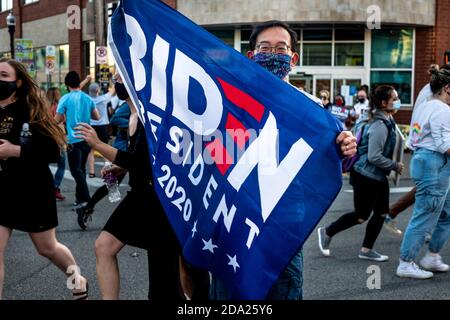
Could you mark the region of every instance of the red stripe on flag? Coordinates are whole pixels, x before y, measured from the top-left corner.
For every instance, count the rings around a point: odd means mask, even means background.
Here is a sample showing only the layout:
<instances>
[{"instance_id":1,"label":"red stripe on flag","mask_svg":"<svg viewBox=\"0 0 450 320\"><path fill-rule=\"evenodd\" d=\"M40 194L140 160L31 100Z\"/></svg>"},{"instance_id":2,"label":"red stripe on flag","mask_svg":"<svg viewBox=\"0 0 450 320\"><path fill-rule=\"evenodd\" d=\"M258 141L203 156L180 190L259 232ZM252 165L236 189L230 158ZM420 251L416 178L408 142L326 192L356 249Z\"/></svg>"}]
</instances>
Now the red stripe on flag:
<instances>
[{"instance_id":1,"label":"red stripe on flag","mask_svg":"<svg viewBox=\"0 0 450 320\"><path fill-rule=\"evenodd\" d=\"M225 147L219 139L215 139L215 140L211 142L206 145L206 148L209 152L212 158L215 162L218 169L221 173L223 176L226 172L233 162Z\"/></svg>"},{"instance_id":2,"label":"red stripe on flag","mask_svg":"<svg viewBox=\"0 0 450 320\"><path fill-rule=\"evenodd\" d=\"M235 117L230 113L229 115L228 113L227 121L225 127L227 131L241 150L244 149L246 143L252 135L247 131L247 128Z\"/></svg>"},{"instance_id":3,"label":"red stripe on flag","mask_svg":"<svg viewBox=\"0 0 450 320\"><path fill-rule=\"evenodd\" d=\"M244 92L235 87L230 84L219 78L218 79L224 91L227 98L234 104L247 112L254 118L259 122L260 122L263 116L265 108L263 105L250 96Z\"/></svg>"}]
</instances>

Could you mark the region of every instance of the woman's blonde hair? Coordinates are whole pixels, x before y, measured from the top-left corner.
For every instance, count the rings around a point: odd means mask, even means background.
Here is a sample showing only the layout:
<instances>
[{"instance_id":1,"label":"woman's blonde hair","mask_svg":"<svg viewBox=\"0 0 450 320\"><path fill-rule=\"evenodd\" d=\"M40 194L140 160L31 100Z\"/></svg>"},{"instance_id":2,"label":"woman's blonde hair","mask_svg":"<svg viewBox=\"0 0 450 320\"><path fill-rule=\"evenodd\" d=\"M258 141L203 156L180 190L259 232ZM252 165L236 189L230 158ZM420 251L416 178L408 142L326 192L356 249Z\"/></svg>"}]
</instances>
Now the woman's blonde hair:
<instances>
[{"instance_id":1,"label":"woman's blonde hair","mask_svg":"<svg viewBox=\"0 0 450 320\"><path fill-rule=\"evenodd\" d=\"M16 89L15 98L18 100L23 100L28 104L30 112L30 123L32 123L40 133L52 138L60 147L64 146L66 142L65 134L62 129L58 126L55 120L51 116L49 112L49 102L45 95L34 80L30 76L24 66L20 63L11 59L0 59L0 63L7 63L15 70L16 76L16 80L21 80L21 85Z\"/></svg>"}]
</instances>

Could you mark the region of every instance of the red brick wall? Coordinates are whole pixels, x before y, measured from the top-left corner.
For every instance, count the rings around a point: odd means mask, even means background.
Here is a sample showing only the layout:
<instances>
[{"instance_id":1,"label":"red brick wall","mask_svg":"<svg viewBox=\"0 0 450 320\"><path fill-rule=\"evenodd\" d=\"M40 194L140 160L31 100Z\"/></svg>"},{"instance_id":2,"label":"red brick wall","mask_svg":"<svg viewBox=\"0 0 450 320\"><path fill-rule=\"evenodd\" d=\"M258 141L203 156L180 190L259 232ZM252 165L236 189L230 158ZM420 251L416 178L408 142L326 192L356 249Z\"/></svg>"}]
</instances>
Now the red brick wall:
<instances>
[{"instance_id":1,"label":"red brick wall","mask_svg":"<svg viewBox=\"0 0 450 320\"><path fill-rule=\"evenodd\" d=\"M163 2L164 2L170 6L176 9L177 7L177 0L163 0Z\"/></svg>"},{"instance_id":2,"label":"red brick wall","mask_svg":"<svg viewBox=\"0 0 450 320\"><path fill-rule=\"evenodd\" d=\"M446 50L450 50L450 0L436 0L436 20L435 27L425 28L416 28L416 46L415 69L415 73L414 96L416 97L422 88L430 81L430 77L428 71L430 64L436 63L441 65L444 61L444 53ZM410 111L401 110L396 116L396 121L399 123L409 124L411 113Z\"/></svg>"},{"instance_id":3,"label":"red brick wall","mask_svg":"<svg viewBox=\"0 0 450 320\"><path fill-rule=\"evenodd\" d=\"M444 60L444 54L446 50L450 50L450 0L437 0L436 27L436 59L439 64L443 64Z\"/></svg>"},{"instance_id":4,"label":"red brick wall","mask_svg":"<svg viewBox=\"0 0 450 320\"><path fill-rule=\"evenodd\" d=\"M84 75L84 51L82 39L82 28L78 29L68 30L69 36L69 70L78 72L83 79ZM83 0L69 0L65 5L76 5L80 6Z\"/></svg>"}]
</instances>

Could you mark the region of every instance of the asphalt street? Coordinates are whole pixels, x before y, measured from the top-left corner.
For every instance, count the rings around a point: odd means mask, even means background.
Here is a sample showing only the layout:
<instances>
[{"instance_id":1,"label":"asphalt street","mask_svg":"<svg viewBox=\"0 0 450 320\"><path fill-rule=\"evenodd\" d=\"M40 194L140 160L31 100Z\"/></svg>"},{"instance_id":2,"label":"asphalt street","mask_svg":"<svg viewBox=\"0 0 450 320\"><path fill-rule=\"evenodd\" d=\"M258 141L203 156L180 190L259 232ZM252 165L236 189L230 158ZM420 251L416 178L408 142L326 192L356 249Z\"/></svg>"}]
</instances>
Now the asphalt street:
<instances>
[{"instance_id":1,"label":"asphalt street","mask_svg":"<svg viewBox=\"0 0 450 320\"><path fill-rule=\"evenodd\" d=\"M318 249L316 229L304 245L304 284L303 289L304 299L407 299L450 299L450 274L436 274L431 280L415 280L398 278L395 274L398 260L401 237L393 235L384 229L378 238L375 249L390 257L389 262L377 263L358 259L357 254L363 238L365 226L361 224L334 237L331 246L331 257L323 257ZM4 298L8 300L15 299L22 300L47 299L52 300L71 299L70 292L67 288L65 275L47 260L38 255L26 233L15 231L7 248L5 273ZM94 242L115 206L106 199L102 200L96 208L95 213L87 231L81 231L76 222L76 215L72 205L74 198L74 182L67 173L61 189L67 200L58 203L59 226L57 230L58 239L72 250L82 272L90 282L90 299L101 299L96 277ZM121 293L120 298L125 300L146 299L148 287L147 264L146 251L126 246L119 255L119 261L121 276ZM344 185L338 197L318 226L325 225L352 209L353 204L351 188L348 183L348 179L344 178ZM413 185L407 174L400 180L400 187L391 189L391 202L396 200ZM397 218L400 229L405 230L412 211L411 207ZM379 269L379 289L370 289L367 284L374 283L369 277L374 276L367 271ZM92 192L101 184L101 179L88 179ZM450 249L447 245L442 254L445 262L450 263ZM124 194L128 188L125 184L121 189Z\"/></svg>"}]
</instances>

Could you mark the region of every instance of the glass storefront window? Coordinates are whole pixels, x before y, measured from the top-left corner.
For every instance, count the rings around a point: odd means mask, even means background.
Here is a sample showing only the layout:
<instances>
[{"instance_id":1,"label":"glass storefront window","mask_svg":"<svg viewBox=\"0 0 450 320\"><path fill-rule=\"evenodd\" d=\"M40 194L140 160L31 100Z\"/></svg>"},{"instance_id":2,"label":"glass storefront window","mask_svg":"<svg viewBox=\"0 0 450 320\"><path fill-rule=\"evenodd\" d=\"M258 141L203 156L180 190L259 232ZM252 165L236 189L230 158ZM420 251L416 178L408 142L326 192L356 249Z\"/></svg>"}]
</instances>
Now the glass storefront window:
<instances>
[{"instance_id":1,"label":"glass storefront window","mask_svg":"<svg viewBox=\"0 0 450 320\"><path fill-rule=\"evenodd\" d=\"M304 29L303 32L303 41L331 41L332 39L332 29Z\"/></svg>"},{"instance_id":2,"label":"glass storefront window","mask_svg":"<svg viewBox=\"0 0 450 320\"><path fill-rule=\"evenodd\" d=\"M303 52L301 53L303 56L303 66L331 66L332 58L332 44L312 43L303 43Z\"/></svg>"},{"instance_id":3,"label":"glass storefront window","mask_svg":"<svg viewBox=\"0 0 450 320\"><path fill-rule=\"evenodd\" d=\"M371 71L371 88L375 88L376 86L384 84L393 86L397 91L402 104L411 104L411 94L412 90L411 86L412 80L412 73L409 71Z\"/></svg>"},{"instance_id":4,"label":"glass storefront window","mask_svg":"<svg viewBox=\"0 0 450 320\"><path fill-rule=\"evenodd\" d=\"M46 89L52 86L64 86L64 79L66 75L69 71L69 45L61 45L56 47L56 57L55 64L56 64L54 73L52 74L50 78L47 76L45 68L46 56L46 47L39 48L35 48L34 53L35 57L36 75L36 80L40 86Z\"/></svg>"},{"instance_id":5,"label":"glass storefront window","mask_svg":"<svg viewBox=\"0 0 450 320\"><path fill-rule=\"evenodd\" d=\"M372 68L412 68L413 46L413 29L404 29L392 30L380 29L372 31L372 45L371 60Z\"/></svg>"},{"instance_id":6,"label":"glass storefront window","mask_svg":"<svg viewBox=\"0 0 450 320\"><path fill-rule=\"evenodd\" d=\"M245 29L241 30L241 41L249 41L252 31L251 29Z\"/></svg>"},{"instance_id":7,"label":"glass storefront window","mask_svg":"<svg viewBox=\"0 0 450 320\"><path fill-rule=\"evenodd\" d=\"M0 12L10 10L13 8L13 0L1 0L0 5Z\"/></svg>"},{"instance_id":8,"label":"glass storefront window","mask_svg":"<svg viewBox=\"0 0 450 320\"><path fill-rule=\"evenodd\" d=\"M364 66L364 43L335 43L335 66Z\"/></svg>"},{"instance_id":9,"label":"glass storefront window","mask_svg":"<svg viewBox=\"0 0 450 320\"><path fill-rule=\"evenodd\" d=\"M366 29L362 28L352 27L354 28L336 28L335 31L335 41L364 41L365 39L365 30Z\"/></svg>"},{"instance_id":10,"label":"glass storefront window","mask_svg":"<svg viewBox=\"0 0 450 320\"><path fill-rule=\"evenodd\" d=\"M245 55L246 55L249 50L250 52L250 45L247 41L247 43L241 43L241 50L240 52Z\"/></svg>"},{"instance_id":11,"label":"glass storefront window","mask_svg":"<svg viewBox=\"0 0 450 320\"><path fill-rule=\"evenodd\" d=\"M355 97L359 88L361 87L361 80L359 79L334 79L334 88L332 100L334 101L334 99L338 94L341 95L341 90L342 86L349 86L349 93L352 98L353 96L353 101L350 103L345 103L349 106L353 106L355 103Z\"/></svg>"},{"instance_id":12,"label":"glass storefront window","mask_svg":"<svg viewBox=\"0 0 450 320\"><path fill-rule=\"evenodd\" d=\"M214 35L225 43L233 48L234 46L234 30L208 30L210 33Z\"/></svg>"}]
</instances>

